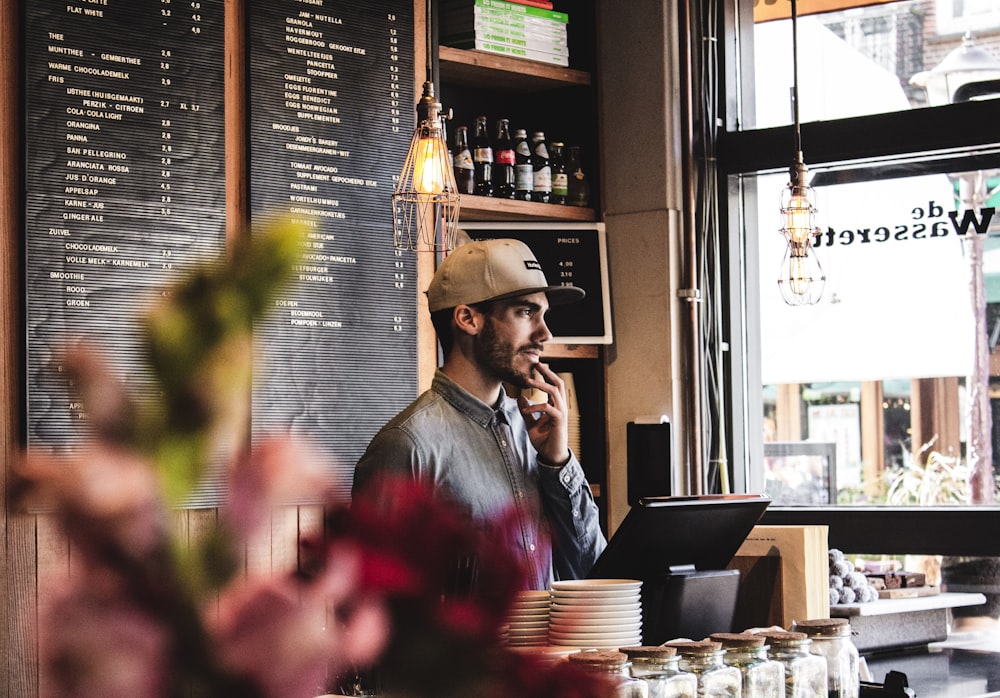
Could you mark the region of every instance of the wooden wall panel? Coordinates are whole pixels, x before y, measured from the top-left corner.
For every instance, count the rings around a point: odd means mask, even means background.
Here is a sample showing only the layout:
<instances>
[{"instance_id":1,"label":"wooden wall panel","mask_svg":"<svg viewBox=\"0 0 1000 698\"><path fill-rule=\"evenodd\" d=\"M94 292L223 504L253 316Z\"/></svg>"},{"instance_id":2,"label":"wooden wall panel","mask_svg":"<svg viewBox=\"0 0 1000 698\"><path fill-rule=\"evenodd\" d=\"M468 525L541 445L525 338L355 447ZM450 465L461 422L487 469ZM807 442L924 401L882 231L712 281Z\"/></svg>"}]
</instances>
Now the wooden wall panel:
<instances>
[{"instance_id":1,"label":"wooden wall panel","mask_svg":"<svg viewBox=\"0 0 1000 698\"><path fill-rule=\"evenodd\" d=\"M20 121L18 109L8 108L21 102L19 71L20 62L19 5L18 0L0 0L0 459L0 511L5 529L4 543L0 550L0 629L0 696L34 696L38 691L34 644L21 625L22 613L30 617L36 605L35 529L34 520L15 516L6 510L6 494L9 484L9 470L20 449L22 423L20 402L22 355L20 297L21 277L20 260L20 234L21 228Z\"/></svg>"}]
</instances>

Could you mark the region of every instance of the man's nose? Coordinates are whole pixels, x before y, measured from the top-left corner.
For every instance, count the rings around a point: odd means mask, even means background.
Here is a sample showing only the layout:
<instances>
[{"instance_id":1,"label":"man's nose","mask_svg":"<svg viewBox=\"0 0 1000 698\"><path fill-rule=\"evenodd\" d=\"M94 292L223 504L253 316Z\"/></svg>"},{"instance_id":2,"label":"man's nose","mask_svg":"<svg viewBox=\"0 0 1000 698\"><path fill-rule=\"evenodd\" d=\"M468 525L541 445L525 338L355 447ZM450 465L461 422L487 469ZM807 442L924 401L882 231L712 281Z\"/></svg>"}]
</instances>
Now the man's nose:
<instances>
[{"instance_id":1,"label":"man's nose","mask_svg":"<svg viewBox=\"0 0 1000 698\"><path fill-rule=\"evenodd\" d=\"M533 336L534 339L539 342L546 342L552 339L552 335L544 319L539 321Z\"/></svg>"}]
</instances>

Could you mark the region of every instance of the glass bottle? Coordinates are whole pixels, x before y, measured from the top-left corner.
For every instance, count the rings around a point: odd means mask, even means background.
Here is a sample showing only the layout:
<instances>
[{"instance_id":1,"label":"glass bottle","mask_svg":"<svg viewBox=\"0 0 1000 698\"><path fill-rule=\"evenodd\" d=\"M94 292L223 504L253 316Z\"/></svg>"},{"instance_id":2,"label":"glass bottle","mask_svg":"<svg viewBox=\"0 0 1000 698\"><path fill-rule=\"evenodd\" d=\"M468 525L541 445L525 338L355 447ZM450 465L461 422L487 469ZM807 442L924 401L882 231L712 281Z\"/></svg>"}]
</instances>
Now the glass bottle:
<instances>
[{"instance_id":1,"label":"glass bottle","mask_svg":"<svg viewBox=\"0 0 1000 698\"><path fill-rule=\"evenodd\" d=\"M550 144L550 156L552 183L551 196L550 202L557 204L566 204L568 196L568 177L566 163L564 159L564 143L555 141Z\"/></svg>"},{"instance_id":2,"label":"glass bottle","mask_svg":"<svg viewBox=\"0 0 1000 698\"><path fill-rule=\"evenodd\" d=\"M784 667L778 662L768 657L764 636L747 633L715 633L710 635L710 639L721 643L725 652L723 660L726 664L738 668L742 675L742 698L782 698L784 694Z\"/></svg>"},{"instance_id":3,"label":"glass bottle","mask_svg":"<svg viewBox=\"0 0 1000 698\"><path fill-rule=\"evenodd\" d=\"M455 145L453 151L453 167L457 188L459 194L474 194L474 165L468 139L468 127L459 125L456 130Z\"/></svg>"},{"instance_id":4,"label":"glass bottle","mask_svg":"<svg viewBox=\"0 0 1000 698\"><path fill-rule=\"evenodd\" d=\"M607 684L610 689L607 694L608 698L649 698L647 684L642 680L631 676L629 672L629 664L627 655L619 651L597 650L585 650L568 656L568 661Z\"/></svg>"},{"instance_id":5,"label":"glass bottle","mask_svg":"<svg viewBox=\"0 0 1000 698\"><path fill-rule=\"evenodd\" d=\"M504 118L497 121L497 133L494 152L493 183L494 196L498 198L515 199L515 155L513 143L509 131L509 120Z\"/></svg>"},{"instance_id":6,"label":"glass bottle","mask_svg":"<svg viewBox=\"0 0 1000 698\"><path fill-rule=\"evenodd\" d=\"M525 129L516 129L514 136L515 166L515 198L519 200L528 201L532 200L533 182L533 169L531 159L531 149Z\"/></svg>"},{"instance_id":7,"label":"glass bottle","mask_svg":"<svg viewBox=\"0 0 1000 698\"><path fill-rule=\"evenodd\" d=\"M493 196L492 172L494 161L493 152L488 132L487 117L481 116L476 119L475 131L471 143L474 167L475 185L474 193L483 196Z\"/></svg>"},{"instance_id":8,"label":"glass bottle","mask_svg":"<svg viewBox=\"0 0 1000 698\"><path fill-rule=\"evenodd\" d=\"M533 171L533 181L532 200L546 203L550 200L552 188L552 174L548 148L544 132L537 131L532 134L531 152L532 151L531 159Z\"/></svg>"},{"instance_id":9,"label":"glass bottle","mask_svg":"<svg viewBox=\"0 0 1000 698\"><path fill-rule=\"evenodd\" d=\"M591 193L589 182L586 178L582 168L579 146L569 146L567 149L566 166L568 178L567 189L567 205L585 207L589 206Z\"/></svg>"},{"instance_id":10,"label":"glass bottle","mask_svg":"<svg viewBox=\"0 0 1000 698\"><path fill-rule=\"evenodd\" d=\"M827 698L827 668L825 659L810 652L811 641L805 633L786 631L770 631L762 633L769 648L768 655L784 666L785 698Z\"/></svg>"},{"instance_id":11,"label":"glass bottle","mask_svg":"<svg viewBox=\"0 0 1000 698\"><path fill-rule=\"evenodd\" d=\"M676 648L661 646L638 646L621 648L631 664L630 672L632 676L646 681L649 698L695 698L697 694L697 679L695 675L680 670L678 666L679 659L676 655Z\"/></svg>"},{"instance_id":12,"label":"glass bottle","mask_svg":"<svg viewBox=\"0 0 1000 698\"><path fill-rule=\"evenodd\" d=\"M715 641L677 641L666 642L667 646L676 647L679 657L679 669L696 675L698 683L698 698L742 698L742 676L740 670L724 663L724 651L720 643Z\"/></svg>"},{"instance_id":13,"label":"glass bottle","mask_svg":"<svg viewBox=\"0 0 1000 698\"><path fill-rule=\"evenodd\" d=\"M845 618L827 618L801 621L795 621L792 630L806 633L811 642L810 651L814 654L824 657L827 663L828 694L830 698L858 698L860 690L859 652L853 642L850 624Z\"/></svg>"}]
</instances>

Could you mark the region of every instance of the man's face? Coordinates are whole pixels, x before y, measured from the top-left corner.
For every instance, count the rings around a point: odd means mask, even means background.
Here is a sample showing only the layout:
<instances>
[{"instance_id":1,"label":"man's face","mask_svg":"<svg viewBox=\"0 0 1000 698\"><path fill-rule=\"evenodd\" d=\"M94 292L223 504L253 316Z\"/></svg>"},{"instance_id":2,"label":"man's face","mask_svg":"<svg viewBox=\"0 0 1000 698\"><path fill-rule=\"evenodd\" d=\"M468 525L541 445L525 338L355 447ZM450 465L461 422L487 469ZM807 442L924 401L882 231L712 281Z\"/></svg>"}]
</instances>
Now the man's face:
<instances>
[{"instance_id":1,"label":"man's face","mask_svg":"<svg viewBox=\"0 0 1000 698\"><path fill-rule=\"evenodd\" d=\"M548 309L548 300L543 292L494 302L492 312L486 316L485 326L480 334L476 336L475 355L479 365L496 377L522 388L528 387L527 382L540 358L544 343L550 340L552 336L544 320L544 316Z\"/></svg>"}]
</instances>

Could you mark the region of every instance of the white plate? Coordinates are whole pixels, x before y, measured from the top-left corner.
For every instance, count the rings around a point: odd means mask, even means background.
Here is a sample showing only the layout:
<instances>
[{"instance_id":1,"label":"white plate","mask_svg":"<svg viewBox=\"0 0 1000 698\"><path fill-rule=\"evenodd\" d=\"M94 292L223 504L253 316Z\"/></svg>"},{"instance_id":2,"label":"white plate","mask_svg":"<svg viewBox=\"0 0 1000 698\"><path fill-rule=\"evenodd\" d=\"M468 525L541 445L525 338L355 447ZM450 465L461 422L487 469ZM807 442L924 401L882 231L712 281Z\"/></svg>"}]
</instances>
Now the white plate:
<instances>
[{"instance_id":1,"label":"white plate","mask_svg":"<svg viewBox=\"0 0 1000 698\"><path fill-rule=\"evenodd\" d=\"M550 640L573 641L580 643L599 642L626 642L641 638L641 632L610 633L564 633L556 631L549 631Z\"/></svg>"},{"instance_id":2,"label":"white plate","mask_svg":"<svg viewBox=\"0 0 1000 698\"><path fill-rule=\"evenodd\" d=\"M629 598L625 599L583 599L567 597L563 598L554 599L551 609L571 607L580 608L588 608L597 611L615 611L630 610L634 608L641 608L641 602L636 599Z\"/></svg>"},{"instance_id":3,"label":"white plate","mask_svg":"<svg viewBox=\"0 0 1000 698\"><path fill-rule=\"evenodd\" d=\"M522 601L547 600L550 592L547 590L526 590L518 592L515 597L515 601Z\"/></svg>"},{"instance_id":4,"label":"white plate","mask_svg":"<svg viewBox=\"0 0 1000 698\"><path fill-rule=\"evenodd\" d=\"M511 630L530 630L533 628L545 628L549 627L549 622L547 618L543 620L524 620L512 621L508 624Z\"/></svg>"},{"instance_id":5,"label":"white plate","mask_svg":"<svg viewBox=\"0 0 1000 698\"><path fill-rule=\"evenodd\" d=\"M559 632L577 632L586 633L593 632L624 633L639 631L642 625L641 622L609 624L599 623L588 623L565 622L561 623L549 623L549 629Z\"/></svg>"},{"instance_id":6,"label":"white plate","mask_svg":"<svg viewBox=\"0 0 1000 698\"><path fill-rule=\"evenodd\" d=\"M631 616L641 614L641 604L635 603L615 606L597 607L585 605L573 604L566 604L554 605L549 612L549 617L562 615L587 616L598 618L608 618L620 616Z\"/></svg>"},{"instance_id":7,"label":"white plate","mask_svg":"<svg viewBox=\"0 0 1000 698\"><path fill-rule=\"evenodd\" d=\"M543 600L521 601L513 601L510 608L528 609L545 608L549 606L551 602L551 597L547 597Z\"/></svg>"},{"instance_id":8,"label":"white plate","mask_svg":"<svg viewBox=\"0 0 1000 698\"><path fill-rule=\"evenodd\" d=\"M641 589L642 582L638 580L622 579L585 579L581 580L565 580L553 582L551 586L553 590L567 591L586 590L622 590L626 589L636 591Z\"/></svg>"},{"instance_id":9,"label":"white plate","mask_svg":"<svg viewBox=\"0 0 1000 698\"><path fill-rule=\"evenodd\" d=\"M622 647L639 646L642 642L640 635L622 640L565 640L553 638L549 638L549 644L559 646L564 646L573 647L581 649L617 649Z\"/></svg>"},{"instance_id":10,"label":"white plate","mask_svg":"<svg viewBox=\"0 0 1000 698\"><path fill-rule=\"evenodd\" d=\"M510 609L505 615L509 618L527 617L544 618L548 617L550 613L549 607L537 609Z\"/></svg>"},{"instance_id":11,"label":"white plate","mask_svg":"<svg viewBox=\"0 0 1000 698\"><path fill-rule=\"evenodd\" d=\"M552 595L552 599L636 599L641 598L639 592L634 589L586 589L572 590L568 589L564 591L553 590Z\"/></svg>"}]
</instances>

